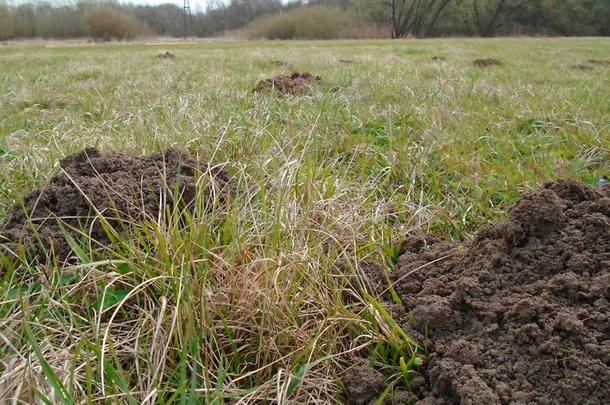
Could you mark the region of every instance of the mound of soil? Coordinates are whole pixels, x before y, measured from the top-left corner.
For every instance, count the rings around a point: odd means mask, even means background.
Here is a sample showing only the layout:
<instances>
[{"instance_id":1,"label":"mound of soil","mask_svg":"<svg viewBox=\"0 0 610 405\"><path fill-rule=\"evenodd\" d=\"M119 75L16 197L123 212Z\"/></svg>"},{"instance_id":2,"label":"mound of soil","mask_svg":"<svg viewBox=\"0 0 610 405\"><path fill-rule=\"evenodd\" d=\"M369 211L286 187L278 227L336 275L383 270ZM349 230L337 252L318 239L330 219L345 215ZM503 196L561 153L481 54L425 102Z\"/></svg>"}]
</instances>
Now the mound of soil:
<instances>
[{"instance_id":1,"label":"mound of soil","mask_svg":"<svg viewBox=\"0 0 610 405\"><path fill-rule=\"evenodd\" d=\"M307 72L303 73L294 72L290 75L280 75L260 81L253 89L254 92L261 92L269 89L276 90L281 94L303 94L309 92L313 86L318 85L323 83L322 79L318 76L314 76Z\"/></svg>"},{"instance_id":2,"label":"mound of soil","mask_svg":"<svg viewBox=\"0 0 610 405\"><path fill-rule=\"evenodd\" d=\"M337 61L341 64L351 64L356 62L353 60L344 59L340 59Z\"/></svg>"},{"instance_id":3,"label":"mound of soil","mask_svg":"<svg viewBox=\"0 0 610 405\"><path fill-rule=\"evenodd\" d=\"M15 251L19 242L41 261L45 260L37 234L46 252L52 250L60 261L70 260L72 251L58 223L59 217L64 228L76 241L82 238L81 228L89 235L94 249L112 244L100 221L100 214L116 232L122 232L142 218L156 219L165 206L178 203L181 209L191 209L196 195L202 191L204 201L208 201L216 196L224 202L230 183L226 169L212 166L205 162L195 160L188 153L172 149L146 156L138 157L122 152L100 153L96 148L88 148L83 151L66 157L60 161L61 173L51 179L46 187L29 193L22 199L28 217L19 203L15 205L0 228L0 246ZM199 190L196 183L196 172L209 170L210 178L203 190Z\"/></svg>"},{"instance_id":4,"label":"mound of soil","mask_svg":"<svg viewBox=\"0 0 610 405\"><path fill-rule=\"evenodd\" d=\"M270 62L272 65L279 66L286 66L289 64L285 61L279 60L274 60Z\"/></svg>"},{"instance_id":5,"label":"mound of soil","mask_svg":"<svg viewBox=\"0 0 610 405\"><path fill-rule=\"evenodd\" d=\"M591 66L586 65L582 64L572 65L572 69L579 70L593 70L593 67Z\"/></svg>"},{"instance_id":6,"label":"mound of soil","mask_svg":"<svg viewBox=\"0 0 610 405\"><path fill-rule=\"evenodd\" d=\"M387 304L406 331L421 343L427 325L429 329L429 357L423 374L411 388L416 402L421 405L461 404L607 404L610 393L610 186L594 188L573 179L546 183L542 189L525 192L510 209L507 221L485 227L477 235L473 242L464 246L432 236L408 237L402 245L396 271L389 276L404 306L397 310L395 305ZM371 274L366 285L372 289L380 283L379 268L366 263L361 269ZM392 302L386 292L381 299Z\"/></svg>"},{"instance_id":7,"label":"mound of soil","mask_svg":"<svg viewBox=\"0 0 610 405\"><path fill-rule=\"evenodd\" d=\"M594 59L590 59L586 62L593 64L600 65L610 65L610 60L602 60Z\"/></svg>"},{"instance_id":8,"label":"mound of soil","mask_svg":"<svg viewBox=\"0 0 610 405\"><path fill-rule=\"evenodd\" d=\"M175 55L169 52L169 51L165 51L167 52L157 55L158 58L165 59L171 59L175 58Z\"/></svg>"},{"instance_id":9,"label":"mound of soil","mask_svg":"<svg viewBox=\"0 0 610 405\"><path fill-rule=\"evenodd\" d=\"M473 61L473 64L478 67L482 67L497 66L503 66L502 62L496 59L492 58L487 58L489 59L477 59Z\"/></svg>"},{"instance_id":10,"label":"mound of soil","mask_svg":"<svg viewBox=\"0 0 610 405\"><path fill-rule=\"evenodd\" d=\"M446 57L442 56L432 56L431 59L432 61L437 62L442 62L446 61Z\"/></svg>"}]
</instances>

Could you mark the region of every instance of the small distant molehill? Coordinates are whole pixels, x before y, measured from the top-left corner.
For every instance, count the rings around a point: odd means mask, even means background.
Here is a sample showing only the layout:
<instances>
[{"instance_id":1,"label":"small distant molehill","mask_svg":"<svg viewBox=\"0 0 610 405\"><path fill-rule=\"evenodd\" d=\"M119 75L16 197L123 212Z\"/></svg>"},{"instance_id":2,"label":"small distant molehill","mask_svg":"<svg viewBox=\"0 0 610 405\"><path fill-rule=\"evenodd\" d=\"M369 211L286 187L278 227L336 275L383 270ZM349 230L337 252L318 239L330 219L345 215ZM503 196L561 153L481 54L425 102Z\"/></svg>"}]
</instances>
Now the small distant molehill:
<instances>
[{"instance_id":1,"label":"small distant molehill","mask_svg":"<svg viewBox=\"0 0 610 405\"><path fill-rule=\"evenodd\" d=\"M492 58L489 58L485 59L477 59L473 61L474 66L481 67L499 66L503 66L502 62L496 59Z\"/></svg>"},{"instance_id":2,"label":"small distant molehill","mask_svg":"<svg viewBox=\"0 0 610 405\"><path fill-rule=\"evenodd\" d=\"M255 93L267 90L277 90L281 95L292 94L290 95L308 93L314 86L322 84L324 80L319 76L315 76L308 72L301 73L295 72L289 75L278 75L274 77L263 80L257 83L253 90Z\"/></svg>"},{"instance_id":3,"label":"small distant molehill","mask_svg":"<svg viewBox=\"0 0 610 405\"><path fill-rule=\"evenodd\" d=\"M164 52L166 53L162 53L156 56L159 58L162 59L172 59L176 56L168 51Z\"/></svg>"}]
</instances>

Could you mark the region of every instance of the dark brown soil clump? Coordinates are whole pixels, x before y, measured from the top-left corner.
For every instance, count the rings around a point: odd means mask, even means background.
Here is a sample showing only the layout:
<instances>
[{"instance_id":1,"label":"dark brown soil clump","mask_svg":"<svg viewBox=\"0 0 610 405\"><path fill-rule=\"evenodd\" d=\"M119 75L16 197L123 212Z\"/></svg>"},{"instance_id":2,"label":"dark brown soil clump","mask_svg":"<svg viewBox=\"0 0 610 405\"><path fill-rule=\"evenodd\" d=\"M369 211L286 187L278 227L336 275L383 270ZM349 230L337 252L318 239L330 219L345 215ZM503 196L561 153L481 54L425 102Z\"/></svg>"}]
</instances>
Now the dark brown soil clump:
<instances>
[{"instance_id":1,"label":"dark brown soil clump","mask_svg":"<svg viewBox=\"0 0 610 405\"><path fill-rule=\"evenodd\" d=\"M100 153L96 148L88 148L83 151L66 157L60 161L62 172L51 179L46 187L29 193L22 199L28 217L19 203L15 205L0 228L0 247L14 251L20 242L39 261L46 261L45 252L53 251L57 260L68 261L73 253L58 223L59 218L68 234L75 240L83 239L83 233L89 235L92 248L96 250L111 246L110 238L102 226L100 217L119 234L127 231L131 225L145 218L156 220L159 216L159 212L167 206L191 210L196 197L202 192L203 201L208 202L216 196L221 202L225 200L230 182L225 168L210 166L207 162L197 161L187 153L172 149L146 156L136 157L123 152ZM196 184L197 173L203 174L209 170L209 179L202 191ZM32 228L36 228L37 237Z\"/></svg>"},{"instance_id":2,"label":"dark brown soil clump","mask_svg":"<svg viewBox=\"0 0 610 405\"><path fill-rule=\"evenodd\" d=\"M593 59L589 59L587 62L591 64L600 65L610 65L610 60L603 60Z\"/></svg>"},{"instance_id":3,"label":"dark brown soil clump","mask_svg":"<svg viewBox=\"0 0 610 405\"><path fill-rule=\"evenodd\" d=\"M489 59L477 59L473 61L473 64L478 67L500 66L504 66L502 62L496 59L492 58L487 58Z\"/></svg>"},{"instance_id":4,"label":"dark brown soil clump","mask_svg":"<svg viewBox=\"0 0 610 405\"><path fill-rule=\"evenodd\" d=\"M603 404L610 398L610 203L610 187L594 188L575 180L548 182L543 188L525 192L510 209L508 219L504 222L484 227L470 244L464 246L432 236L408 237L402 245L396 271L389 276L404 306L395 317L422 345L421 336L429 327L429 352L433 353L416 388L411 387L420 404ZM370 287L379 281L378 270L373 269ZM392 307L390 296L386 293L382 298Z\"/></svg>"},{"instance_id":5,"label":"dark brown soil clump","mask_svg":"<svg viewBox=\"0 0 610 405\"><path fill-rule=\"evenodd\" d=\"M588 65L581 64L577 64L572 66L572 69L577 70L584 70L588 71L593 70L593 67Z\"/></svg>"},{"instance_id":6,"label":"dark brown soil clump","mask_svg":"<svg viewBox=\"0 0 610 405\"><path fill-rule=\"evenodd\" d=\"M374 402L381 394L386 387L383 375L380 372L369 367L365 364L358 364L349 369L342 381L347 391L350 405L367 405Z\"/></svg>"},{"instance_id":7,"label":"dark brown soil clump","mask_svg":"<svg viewBox=\"0 0 610 405\"><path fill-rule=\"evenodd\" d=\"M282 95L289 94L304 94L311 91L312 87L323 83L322 79L318 76L315 76L307 72L303 73L296 72L289 75L280 75L267 79L261 81L254 87L253 92L259 92L264 91L269 89L276 90Z\"/></svg>"},{"instance_id":8,"label":"dark brown soil clump","mask_svg":"<svg viewBox=\"0 0 610 405\"><path fill-rule=\"evenodd\" d=\"M431 59L432 61L437 62L442 62L446 61L446 57L442 56L432 56Z\"/></svg>"},{"instance_id":9,"label":"dark brown soil clump","mask_svg":"<svg viewBox=\"0 0 610 405\"><path fill-rule=\"evenodd\" d=\"M175 58L175 55L169 52L169 51L165 51L167 52L157 55L158 58L165 59L171 59Z\"/></svg>"},{"instance_id":10,"label":"dark brown soil clump","mask_svg":"<svg viewBox=\"0 0 610 405\"><path fill-rule=\"evenodd\" d=\"M337 61L341 64L352 64L356 62L353 60L344 59L340 59Z\"/></svg>"}]
</instances>

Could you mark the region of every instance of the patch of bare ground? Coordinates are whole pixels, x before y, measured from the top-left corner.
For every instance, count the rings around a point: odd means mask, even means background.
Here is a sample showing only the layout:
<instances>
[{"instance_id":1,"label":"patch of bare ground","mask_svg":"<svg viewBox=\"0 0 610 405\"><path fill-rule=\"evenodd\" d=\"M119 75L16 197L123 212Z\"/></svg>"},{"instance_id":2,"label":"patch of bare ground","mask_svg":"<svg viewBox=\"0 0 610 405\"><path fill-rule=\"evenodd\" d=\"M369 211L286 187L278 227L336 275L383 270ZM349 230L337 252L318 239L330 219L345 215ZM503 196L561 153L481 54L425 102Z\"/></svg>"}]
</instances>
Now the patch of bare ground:
<instances>
[{"instance_id":1,"label":"patch of bare ground","mask_svg":"<svg viewBox=\"0 0 610 405\"><path fill-rule=\"evenodd\" d=\"M410 400L420 405L473 404L605 404L610 394L610 184L597 189L573 179L547 183L542 188L524 193L510 209L507 221L482 228L471 243L463 245L430 235L408 237L402 245L396 271L388 276L403 306L392 304L392 298L386 291L381 298L404 330L423 345L423 334L429 330L429 357L425 360L421 376L411 381ZM365 284L381 294L388 284L378 286L382 279L376 266L366 264L359 267L371 275ZM348 385L357 380L349 376L347 391L362 398L372 392L377 395L381 388L376 384L362 393Z\"/></svg>"},{"instance_id":2,"label":"patch of bare ground","mask_svg":"<svg viewBox=\"0 0 610 405\"><path fill-rule=\"evenodd\" d=\"M571 65L572 69L577 70L589 71L594 69L593 67L588 65L582 64L577 64L572 66Z\"/></svg>"},{"instance_id":3,"label":"patch of bare ground","mask_svg":"<svg viewBox=\"0 0 610 405\"><path fill-rule=\"evenodd\" d=\"M163 59L172 59L176 56L168 51L165 52L157 55L158 58Z\"/></svg>"},{"instance_id":4,"label":"patch of bare ground","mask_svg":"<svg viewBox=\"0 0 610 405\"><path fill-rule=\"evenodd\" d=\"M496 59L492 58L489 58L485 59L477 59L473 61L474 66L481 67L499 66L503 66L502 62Z\"/></svg>"},{"instance_id":5,"label":"patch of bare ground","mask_svg":"<svg viewBox=\"0 0 610 405\"><path fill-rule=\"evenodd\" d=\"M586 61L591 64L600 65L610 65L610 60L588 59L590 60Z\"/></svg>"},{"instance_id":6,"label":"patch of bare ground","mask_svg":"<svg viewBox=\"0 0 610 405\"><path fill-rule=\"evenodd\" d=\"M165 207L175 205L182 209L191 210L196 197L201 195L204 200L210 202L217 196L222 202L226 197L230 181L225 168L197 160L185 152L174 149L139 157L123 152L100 153L96 148L88 148L83 151L66 157L60 161L61 171L44 187L26 194L22 202L15 204L0 228L0 247L8 256L22 248L27 250L32 258L39 262L46 262L51 252L60 262L68 261L75 256L65 234L78 241L86 235L94 249L104 250L113 247L107 228L112 228L118 235L128 232L130 226L143 219L154 220L165 211ZM198 188L196 174L208 172L210 180L203 189Z\"/></svg>"},{"instance_id":7,"label":"patch of bare ground","mask_svg":"<svg viewBox=\"0 0 610 405\"><path fill-rule=\"evenodd\" d=\"M289 75L278 75L274 77L263 80L257 83L253 90L256 93L268 90L274 90L278 91L280 95L291 95L308 93L314 86L322 84L323 80L319 76L315 76L307 72L303 73L295 72Z\"/></svg>"}]
</instances>

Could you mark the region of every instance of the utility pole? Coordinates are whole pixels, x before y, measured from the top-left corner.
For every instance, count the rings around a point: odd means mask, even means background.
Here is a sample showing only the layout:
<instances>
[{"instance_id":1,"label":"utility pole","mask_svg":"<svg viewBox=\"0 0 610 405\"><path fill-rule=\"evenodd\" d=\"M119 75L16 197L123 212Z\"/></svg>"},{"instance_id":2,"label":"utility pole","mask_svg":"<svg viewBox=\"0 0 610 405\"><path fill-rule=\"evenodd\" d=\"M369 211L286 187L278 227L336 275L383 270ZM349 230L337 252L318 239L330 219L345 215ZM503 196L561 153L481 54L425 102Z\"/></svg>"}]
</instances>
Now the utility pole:
<instances>
[{"instance_id":1,"label":"utility pole","mask_svg":"<svg viewBox=\"0 0 610 405\"><path fill-rule=\"evenodd\" d=\"M188 35L190 22L192 18L189 0L184 0L184 8L183 6L184 14L184 28L183 26L184 32L184 37L185 39Z\"/></svg>"}]
</instances>

